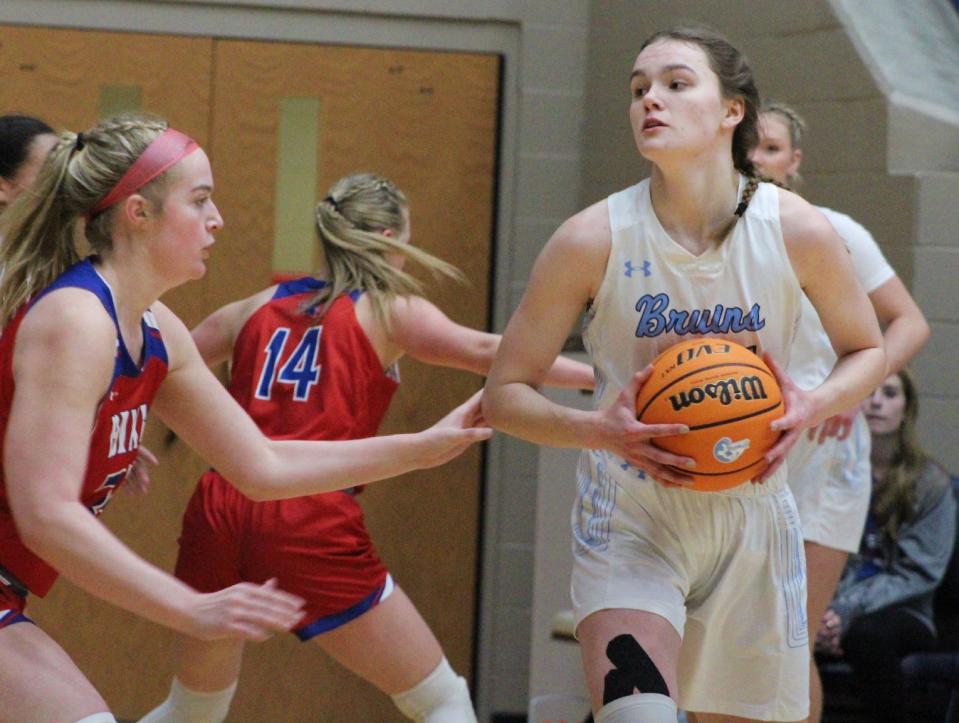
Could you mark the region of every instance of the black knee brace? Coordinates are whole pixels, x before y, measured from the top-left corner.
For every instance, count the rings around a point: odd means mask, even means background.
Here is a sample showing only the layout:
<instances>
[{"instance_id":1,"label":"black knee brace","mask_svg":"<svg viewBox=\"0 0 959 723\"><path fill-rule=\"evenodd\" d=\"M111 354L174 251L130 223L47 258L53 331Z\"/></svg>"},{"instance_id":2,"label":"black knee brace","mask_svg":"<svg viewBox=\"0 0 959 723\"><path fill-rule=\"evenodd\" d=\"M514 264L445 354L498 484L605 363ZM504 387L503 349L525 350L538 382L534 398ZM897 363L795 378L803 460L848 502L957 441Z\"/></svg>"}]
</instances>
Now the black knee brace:
<instances>
[{"instance_id":1,"label":"black knee brace","mask_svg":"<svg viewBox=\"0 0 959 723\"><path fill-rule=\"evenodd\" d=\"M614 666L605 677L603 701L604 705L618 699L632 695L637 690L642 693L654 693L669 696L668 688L664 679L653 661L632 635L622 634L611 640L606 649L607 656Z\"/></svg>"}]
</instances>

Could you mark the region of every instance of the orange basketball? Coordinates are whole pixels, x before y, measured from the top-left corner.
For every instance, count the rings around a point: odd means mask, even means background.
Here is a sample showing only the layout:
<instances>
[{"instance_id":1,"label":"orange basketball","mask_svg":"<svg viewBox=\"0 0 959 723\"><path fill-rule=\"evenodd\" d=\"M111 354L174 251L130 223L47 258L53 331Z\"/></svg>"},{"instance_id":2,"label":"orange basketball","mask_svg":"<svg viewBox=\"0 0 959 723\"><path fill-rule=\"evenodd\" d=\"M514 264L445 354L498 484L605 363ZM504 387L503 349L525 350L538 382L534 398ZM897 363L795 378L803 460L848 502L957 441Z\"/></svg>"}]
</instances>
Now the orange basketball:
<instances>
[{"instance_id":1,"label":"orange basketball","mask_svg":"<svg viewBox=\"0 0 959 723\"><path fill-rule=\"evenodd\" d=\"M670 347L653 361L653 374L642 386L636 400L637 419L646 424L684 423L691 429L687 434L653 438L652 443L665 450L697 460L693 470L682 470L695 478L693 489L704 491L717 491L738 485L758 475L765 467L764 453L778 440L781 432L770 429L771 422L783 415L785 410L778 382L766 363L746 347L724 339L698 337Z\"/></svg>"}]
</instances>

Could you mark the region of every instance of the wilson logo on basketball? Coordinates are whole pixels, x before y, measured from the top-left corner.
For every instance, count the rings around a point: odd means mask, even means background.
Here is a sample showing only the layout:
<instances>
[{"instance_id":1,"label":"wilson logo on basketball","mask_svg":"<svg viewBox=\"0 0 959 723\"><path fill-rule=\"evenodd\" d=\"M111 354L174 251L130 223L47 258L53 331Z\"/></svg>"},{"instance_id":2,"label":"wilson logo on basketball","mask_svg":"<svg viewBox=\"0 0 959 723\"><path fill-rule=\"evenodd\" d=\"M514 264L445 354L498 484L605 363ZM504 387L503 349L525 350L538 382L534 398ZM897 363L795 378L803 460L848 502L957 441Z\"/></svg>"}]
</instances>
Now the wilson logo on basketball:
<instances>
[{"instance_id":1,"label":"wilson logo on basketball","mask_svg":"<svg viewBox=\"0 0 959 723\"><path fill-rule=\"evenodd\" d=\"M694 386L669 396L673 410L678 411L703 402L707 399L715 400L726 406L737 400L751 401L756 400L764 400L768 399L762 380L757 376L743 376L738 379L734 377L700 386Z\"/></svg>"}]
</instances>

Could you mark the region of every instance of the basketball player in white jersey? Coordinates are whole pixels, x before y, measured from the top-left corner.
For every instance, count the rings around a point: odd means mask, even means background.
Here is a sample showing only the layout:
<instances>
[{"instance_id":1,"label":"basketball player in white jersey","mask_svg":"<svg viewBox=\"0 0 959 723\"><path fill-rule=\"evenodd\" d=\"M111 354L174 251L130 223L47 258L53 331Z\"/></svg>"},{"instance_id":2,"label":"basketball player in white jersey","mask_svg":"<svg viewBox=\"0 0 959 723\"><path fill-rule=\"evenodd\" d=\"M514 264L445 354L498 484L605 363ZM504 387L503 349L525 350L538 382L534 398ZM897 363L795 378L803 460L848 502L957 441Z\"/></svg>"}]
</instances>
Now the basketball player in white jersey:
<instances>
[{"instance_id":1,"label":"basketball player in white jersey","mask_svg":"<svg viewBox=\"0 0 959 723\"><path fill-rule=\"evenodd\" d=\"M871 495L870 428L857 405L801 435L788 456L789 484L796 499L802 527L807 568L807 608L809 639L813 640L834 593L849 553L858 551ZM858 280L866 292L884 329L883 338L890 375L899 372L929 338L929 327L919 307L884 256L871 234L847 215L818 206L846 244ZM798 184L802 153L800 145L806 124L793 109L781 103L766 102L760 112L759 141L750 158L763 174L792 189ZM836 357L816 312L804 296L802 315L788 369L790 377L803 389L815 388L828 374ZM810 723L819 723L822 710L822 687L815 661L810 659Z\"/></svg>"},{"instance_id":2,"label":"basketball player in white jersey","mask_svg":"<svg viewBox=\"0 0 959 723\"><path fill-rule=\"evenodd\" d=\"M808 658L802 542L794 500L786 484L783 457L802 430L852 406L880 382L886 367L880 332L867 298L855 278L840 238L821 214L795 194L743 177L753 170L748 155L756 141L758 94L745 58L723 38L703 29L675 29L653 35L641 48L628 83L632 96L629 115L638 151L653 163L652 177L578 213L559 227L537 260L524 297L509 324L488 381L483 411L493 426L539 444L585 448L579 468L579 495L573 511L574 555L572 599L586 677L598 723L675 722L678 703L694 721L804 720L808 710ZM756 349L772 365L783 389L788 412L772 425L786 432L766 456L770 466L756 479L721 493L686 490L690 460L655 448L651 438L678 432L682 425L644 425L635 419L634 400L657 353L691 336L728 338ZM545 371L582 309L587 308L584 339L596 369L595 411L580 411L554 404L536 391ZM802 391L784 375L804 292L813 300L839 358L828 378L816 390Z\"/></svg>"}]
</instances>

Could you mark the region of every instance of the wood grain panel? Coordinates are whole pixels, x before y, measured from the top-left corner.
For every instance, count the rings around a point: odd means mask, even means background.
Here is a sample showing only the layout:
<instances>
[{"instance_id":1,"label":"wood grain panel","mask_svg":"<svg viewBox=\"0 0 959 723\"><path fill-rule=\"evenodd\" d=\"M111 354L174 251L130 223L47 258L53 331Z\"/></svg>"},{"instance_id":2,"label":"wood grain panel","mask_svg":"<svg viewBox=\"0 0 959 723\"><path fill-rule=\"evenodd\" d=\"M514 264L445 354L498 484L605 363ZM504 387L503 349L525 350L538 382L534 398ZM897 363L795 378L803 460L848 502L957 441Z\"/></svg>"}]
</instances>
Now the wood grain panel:
<instances>
[{"instance_id":1,"label":"wood grain panel","mask_svg":"<svg viewBox=\"0 0 959 723\"><path fill-rule=\"evenodd\" d=\"M285 97L317 97L321 107L316 199L340 176L355 171L372 171L391 177L411 199L413 242L460 266L471 281L465 288L449 283L436 286L431 298L457 321L479 328L487 327L499 68L496 56L233 41L217 42L213 139L216 199L227 222L211 264L210 297L224 302L259 289L270 281L279 108ZM410 595L442 643L454 667L469 676L473 647L481 472L478 448L443 468L373 485L361 497L373 535L396 580ZM336 666L315 647L285 637L250 648L230 721L404 721L387 698ZM403 361L403 383L383 432L421 429L481 385L477 377Z\"/></svg>"}]
</instances>

